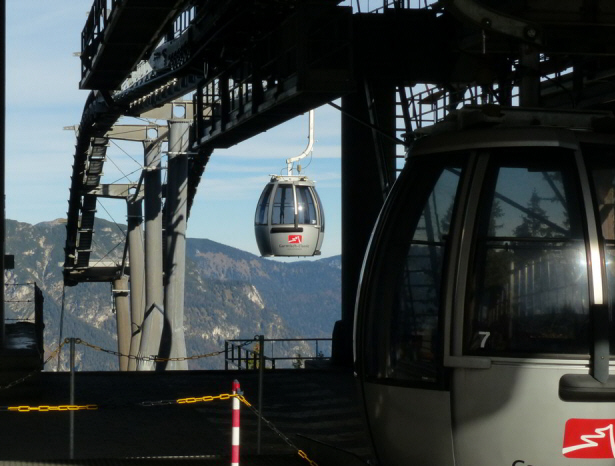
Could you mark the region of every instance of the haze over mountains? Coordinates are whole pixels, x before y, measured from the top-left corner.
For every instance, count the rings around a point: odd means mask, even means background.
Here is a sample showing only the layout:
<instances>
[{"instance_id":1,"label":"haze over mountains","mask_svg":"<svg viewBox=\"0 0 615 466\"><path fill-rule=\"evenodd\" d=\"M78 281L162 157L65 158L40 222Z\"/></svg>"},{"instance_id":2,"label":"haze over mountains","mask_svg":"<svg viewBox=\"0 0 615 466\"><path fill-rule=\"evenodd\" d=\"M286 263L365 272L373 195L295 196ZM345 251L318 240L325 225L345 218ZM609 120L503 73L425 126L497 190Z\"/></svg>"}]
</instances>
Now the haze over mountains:
<instances>
[{"instance_id":1,"label":"haze over mountains","mask_svg":"<svg viewBox=\"0 0 615 466\"><path fill-rule=\"evenodd\" d=\"M204 239L187 239L185 307L185 330L188 355L200 355L223 349L225 339L251 338L261 333L267 338L303 338L330 337L334 323L341 316L341 261L339 256L313 261L281 262L264 259L249 253ZM32 286L19 285L35 282L44 293L45 337L46 351L52 351L59 343L63 288L62 265L64 258L65 226L61 221L44 222L34 225L6 220L6 253L15 255L15 269L6 272L6 318L32 318L34 306L28 301L32 294ZM116 324L110 283L83 283L65 289L62 337L76 337L103 348L116 350ZM92 258L121 260L125 227L97 218ZM78 370L118 370L117 357L78 345ZM190 369L224 368L223 355L212 358L198 359L189 362ZM305 344L286 347L287 355L306 354L309 350ZM57 362L53 360L45 370L55 370ZM62 360L62 367L66 367L67 353Z\"/></svg>"}]
</instances>

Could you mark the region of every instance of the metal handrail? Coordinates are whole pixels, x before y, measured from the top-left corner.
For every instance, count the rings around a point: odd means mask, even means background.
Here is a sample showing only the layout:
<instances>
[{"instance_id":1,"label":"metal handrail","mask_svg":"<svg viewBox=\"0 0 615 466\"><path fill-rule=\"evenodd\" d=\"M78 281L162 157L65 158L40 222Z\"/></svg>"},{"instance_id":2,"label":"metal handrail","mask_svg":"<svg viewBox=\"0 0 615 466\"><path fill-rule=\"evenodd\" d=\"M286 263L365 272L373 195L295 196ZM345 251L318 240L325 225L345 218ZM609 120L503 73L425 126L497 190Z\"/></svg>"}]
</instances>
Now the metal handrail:
<instances>
[{"instance_id":1,"label":"metal handrail","mask_svg":"<svg viewBox=\"0 0 615 466\"><path fill-rule=\"evenodd\" d=\"M347 3L358 13L382 13L389 9L426 9L437 3L437 0L357 0L348 0Z\"/></svg>"},{"instance_id":2,"label":"metal handrail","mask_svg":"<svg viewBox=\"0 0 615 466\"><path fill-rule=\"evenodd\" d=\"M92 60L98 48L102 42L105 28L114 8L124 0L94 0L90 13L81 34L82 68L82 78L90 70L91 66Z\"/></svg>"},{"instance_id":3,"label":"metal handrail","mask_svg":"<svg viewBox=\"0 0 615 466\"><path fill-rule=\"evenodd\" d=\"M423 85L418 85L408 89L410 94L408 100L408 112L411 128L405 128L409 131L414 131L434 124L443 121L449 114L453 110L469 105L478 105L490 103L500 104L495 98L492 90L483 88L478 85L469 86L459 90L451 91L437 86ZM518 99L518 87L513 86L511 98L513 101Z\"/></svg>"},{"instance_id":4,"label":"metal handrail","mask_svg":"<svg viewBox=\"0 0 615 466\"><path fill-rule=\"evenodd\" d=\"M276 369L276 361L299 361L301 365L308 360L329 360L331 356L326 356L319 350L319 342L331 342L332 338L277 338L271 339L256 338L252 339L233 339L225 340L225 370L229 370L229 363L240 369L256 370L260 368L260 361L262 360L265 368ZM315 342L315 350L314 355L308 356L297 355L292 357L286 356L277 356L273 355L273 343L283 343L286 342ZM265 343L271 343L271 356L264 355ZM248 348L249 345L261 343L264 347L258 349Z\"/></svg>"}]
</instances>

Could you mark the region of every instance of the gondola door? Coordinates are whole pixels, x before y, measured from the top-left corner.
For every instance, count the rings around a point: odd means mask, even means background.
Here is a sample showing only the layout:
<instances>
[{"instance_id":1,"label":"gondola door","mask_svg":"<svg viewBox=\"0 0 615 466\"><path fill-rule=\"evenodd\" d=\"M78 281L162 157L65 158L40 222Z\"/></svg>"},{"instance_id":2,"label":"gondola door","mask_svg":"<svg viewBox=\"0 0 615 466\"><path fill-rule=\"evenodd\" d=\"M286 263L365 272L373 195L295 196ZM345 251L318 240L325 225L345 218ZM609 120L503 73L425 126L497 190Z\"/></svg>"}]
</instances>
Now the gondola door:
<instances>
[{"instance_id":1,"label":"gondola door","mask_svg":"<svg viewBox=\"0 0 615 466\"><path fill-rule=\"evenodd\" d=\"M361 298L357 313L357 367L362 383L365 407L371 433L380 463L388 465L454 465L453 453L450 396L447 376L442 367L443 347L442 331L444 320L442 288L450 258L450 233L457 197L467 160L466 154L452 154L436 160L413 160L410 168L405 170L392 192L370 246L378 253L368 255L362 278L366 294Z\"/></svg>"},{"instance_id":2,"label":"gondola door","mask_svg":"<svg viewBox=\"0 0 615 466\"><path fill-rule=\"evenodd\" d=\"M581 456L574 456L570 449L585 442L580 434L571 432L570 421L615 419L614 403L571 402L560 397L561 379L571 374L587 374L592 338L590 315L596 305L601 305L603 297L600 253L589 183L583 159L578 149L557 147L514 147L485 150L480 156L466 212L476 212L478 216L467 215L463 221L464 234L460 244L457 278L450 288L454 299L449 348L443 364L451 370L451 401L455 465L543 466L569 466L573 457L575 465L612 465L615 459L589 459L590 449L582 448ZM595 423L581 428L589 435L597 433Z\"/></svg>"}]
</instances>

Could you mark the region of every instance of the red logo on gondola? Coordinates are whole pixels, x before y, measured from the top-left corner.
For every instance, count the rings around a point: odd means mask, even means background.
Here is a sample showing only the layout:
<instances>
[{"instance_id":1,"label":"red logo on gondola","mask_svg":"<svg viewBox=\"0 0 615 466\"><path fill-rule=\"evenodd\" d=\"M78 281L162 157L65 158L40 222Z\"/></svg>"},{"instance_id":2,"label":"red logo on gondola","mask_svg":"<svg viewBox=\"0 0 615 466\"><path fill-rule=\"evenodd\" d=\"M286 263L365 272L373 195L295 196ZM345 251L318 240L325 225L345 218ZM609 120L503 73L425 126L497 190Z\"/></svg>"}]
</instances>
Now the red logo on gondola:
<instances>
[{"instance_id":1,"label":"red logo on gondola","mask_svg":"<svg viewBox=\"0 0 615 466\"><path fill-rule=\"evenodd\" d=\"M288 238L288 243L291 244L302 244L302 235L289 235Z\"/></svg>"},{"instance_id":2,"label":"red logo on gondola","mask_svg":"<svg viewBox=\"0 0 615 466\"><path fill-rule=\"evenodd\" d=\"M615 419L569 419L566 423L564 436L563 455L568 458L602 459L615 458Z\"/></svg>"}]
</instances>

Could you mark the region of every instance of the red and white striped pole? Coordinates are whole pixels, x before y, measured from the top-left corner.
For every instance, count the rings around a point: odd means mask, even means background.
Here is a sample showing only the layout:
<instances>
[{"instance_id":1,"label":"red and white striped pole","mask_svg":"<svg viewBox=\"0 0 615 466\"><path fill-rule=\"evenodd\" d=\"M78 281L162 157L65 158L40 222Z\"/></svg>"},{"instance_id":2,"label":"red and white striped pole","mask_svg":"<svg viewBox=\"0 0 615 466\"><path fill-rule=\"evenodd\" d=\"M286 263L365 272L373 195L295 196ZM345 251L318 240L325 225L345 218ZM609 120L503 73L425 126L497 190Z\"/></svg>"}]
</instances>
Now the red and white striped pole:
<instances>
[{"instance_id":1,"label":"red and white striped pole","mask_svg":"<svg viewBox=\"0 0 615 466\"><path fill-rule=\"evenodd\" d=\"M232 398L232 443L231 462L231 466L239 466L240 435L240 399L236 396ZM232 394L240 394L240 383L235 379L232 384Z\"/></svg>"}]
</instances>

